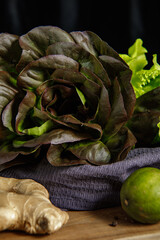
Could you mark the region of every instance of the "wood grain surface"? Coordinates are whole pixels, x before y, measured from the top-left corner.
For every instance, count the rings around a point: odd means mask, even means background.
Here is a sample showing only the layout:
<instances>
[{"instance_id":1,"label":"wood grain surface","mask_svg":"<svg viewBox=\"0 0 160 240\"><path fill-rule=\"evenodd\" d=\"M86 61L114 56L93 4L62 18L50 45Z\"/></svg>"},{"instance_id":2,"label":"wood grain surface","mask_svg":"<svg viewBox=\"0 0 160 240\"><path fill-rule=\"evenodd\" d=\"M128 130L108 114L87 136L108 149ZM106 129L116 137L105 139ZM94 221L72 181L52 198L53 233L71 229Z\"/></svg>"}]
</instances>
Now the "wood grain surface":
<instances>
[{"instance_id":1,"label":"wood grain surface","mask_svg":"<svg viewBox=\"0 0 160 240\"><path fill-rule=\"evenodd\" d=\"M6 231L0 233L0 240L37 240L35 239L44 240L150 240L148 239L155 240L160 240L160 223L151 225L146 225L135 222L128 217L120 207L116 207L114 208L108 208L99 210L91 211L68 211L70 218L67 224L63 226L60 230L51 235L39 236L28 235L22 232L12 232Z\"/></svg>"}]
</instances>

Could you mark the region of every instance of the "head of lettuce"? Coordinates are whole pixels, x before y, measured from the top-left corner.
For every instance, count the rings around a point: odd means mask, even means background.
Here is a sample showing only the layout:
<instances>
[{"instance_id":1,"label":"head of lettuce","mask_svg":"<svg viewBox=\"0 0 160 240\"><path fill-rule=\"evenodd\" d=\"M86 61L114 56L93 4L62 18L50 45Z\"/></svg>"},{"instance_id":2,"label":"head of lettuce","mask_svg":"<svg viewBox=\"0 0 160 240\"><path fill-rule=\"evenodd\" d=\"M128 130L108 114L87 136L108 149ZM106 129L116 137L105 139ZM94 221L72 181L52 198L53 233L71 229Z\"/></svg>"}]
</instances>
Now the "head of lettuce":
<instances>
[{"instance_id":1,"label":"head of lettuce","mask_svg":"<svg viewBox=\"0 0 160 240\"><path fill-rule=\"evenodd\" d=\"M51 164L55 166L62 166L80 164L89 164L100 165L112 162L123 160L136 141L134 136L125 125L132 115L135 102L135 96L134 91L130 82L131 78L131 71L126 64L114 50L94 33L89 31L68 33L57 27L51 26L41 26L33 29L23 36L18 36L6 33L0 33L0 165L0 169L26 161L34 155L38 155L42 146L45 146L45 153L46 157Z\"/></svg>"}]
</instances>

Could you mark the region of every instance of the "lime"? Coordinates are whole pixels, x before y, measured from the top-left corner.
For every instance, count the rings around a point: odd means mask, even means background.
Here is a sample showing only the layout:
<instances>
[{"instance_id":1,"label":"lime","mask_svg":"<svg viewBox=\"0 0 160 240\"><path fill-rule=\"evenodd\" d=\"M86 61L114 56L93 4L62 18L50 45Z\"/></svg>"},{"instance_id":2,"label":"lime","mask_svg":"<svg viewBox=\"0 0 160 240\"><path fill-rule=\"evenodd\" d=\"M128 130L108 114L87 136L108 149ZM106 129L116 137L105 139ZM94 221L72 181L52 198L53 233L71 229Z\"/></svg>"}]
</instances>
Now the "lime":
<instances>
[{"instance_id":1,"label":"lime","mask_svg":"<svg viewBox=\"0 0 160 240\"><path fill-rule=\"evenodd\" d=\"M139 222L144 223L149 223L151 224L160 221L160 170L156 168L149 167L145 167L137 170L130 175L124 182L121 189L120 194L121 205L123 209L130 217Z\"/></svg>"}]
</instances>

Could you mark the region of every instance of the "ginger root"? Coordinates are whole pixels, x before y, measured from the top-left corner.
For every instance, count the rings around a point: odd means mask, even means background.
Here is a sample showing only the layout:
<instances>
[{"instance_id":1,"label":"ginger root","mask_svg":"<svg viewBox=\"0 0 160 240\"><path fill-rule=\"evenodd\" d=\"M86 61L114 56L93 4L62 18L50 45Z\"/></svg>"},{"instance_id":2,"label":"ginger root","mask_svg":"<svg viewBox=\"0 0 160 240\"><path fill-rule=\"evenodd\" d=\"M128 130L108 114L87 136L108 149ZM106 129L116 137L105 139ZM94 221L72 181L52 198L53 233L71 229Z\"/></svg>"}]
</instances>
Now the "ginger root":
<instances>
[{"instance_id":1,"label":"ginger root","mask_svg":"<svg viewBox=\"0 0 160 240\"><path fill-rule=\"evenodd\" d=\"M54 206L49 199L49 194L46 188L42 185L30 179L22 179L8 178L0 177L0 231L7 230L5 229L12 230L21 230L31 234L49 234L54 232L58 230L64 224L68 221L69 217L67 213Z\"/></svg>"}]
</instances>

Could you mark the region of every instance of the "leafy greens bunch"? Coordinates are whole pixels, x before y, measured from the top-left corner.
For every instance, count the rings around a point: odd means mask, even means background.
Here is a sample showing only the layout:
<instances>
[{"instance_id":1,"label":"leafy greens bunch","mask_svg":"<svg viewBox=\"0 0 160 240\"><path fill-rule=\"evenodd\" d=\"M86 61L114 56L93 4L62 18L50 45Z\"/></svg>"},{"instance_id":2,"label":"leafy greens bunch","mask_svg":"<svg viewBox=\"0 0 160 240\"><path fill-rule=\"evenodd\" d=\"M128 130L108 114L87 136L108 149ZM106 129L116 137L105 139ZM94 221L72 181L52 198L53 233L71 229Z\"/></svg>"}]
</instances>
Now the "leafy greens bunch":
<instances>
[{"instance_id":1,"label":"leafy greens bunch","mask_svg":"<svg viewBox=\"0 0 160 240\"><path fill-rule=\"evenodd\" d=\"M42 146L46 146L45 153L48 160L53 166L62 166L78 164L92 164L99 165L117 161L123 160L130 149L135 145L136 139L129 129L125 124L131 118L135 104L135 94L132 86L130 82L131 78L131 71L128 66L111 47L94 33L89 31L68 33L57 27L49 26L40 26L19 37L11 34L5 33L0 34L0 150L0 169L26 161L39 154Z\"/></svg>"},{"instance_id":2,"label":"leafy greens bunch","mask_svg":"<svg viewBox=\"0 0 160 240\"><path fill-rule=\"evenodd\" d=\"M128 49L128 54L119 54L127 64L132 71L132 75L131 82L135 92L136 96L136 102L132 118L128 121L127 125L131 130L135 136L137 140L136 146L145 146L143 147L159 146L160 140L160 80L160 66L157 62L157 54L153 54L153 64L149 70L147 67L148 63L146 55L147 51L143 46L143 42L141 39L137 39L133 45Z\"/></svg>"}]
</instances>

